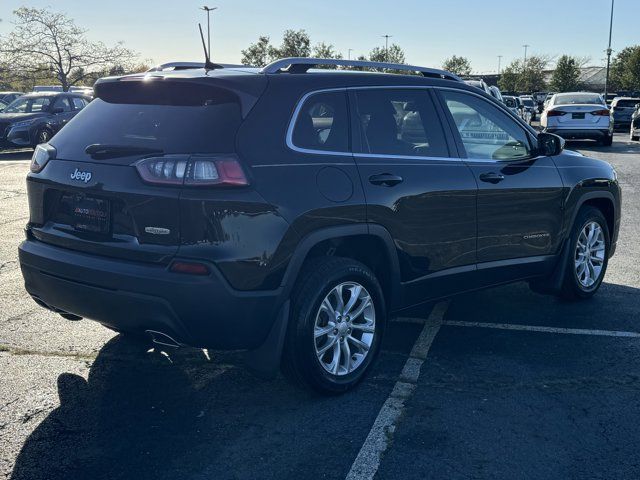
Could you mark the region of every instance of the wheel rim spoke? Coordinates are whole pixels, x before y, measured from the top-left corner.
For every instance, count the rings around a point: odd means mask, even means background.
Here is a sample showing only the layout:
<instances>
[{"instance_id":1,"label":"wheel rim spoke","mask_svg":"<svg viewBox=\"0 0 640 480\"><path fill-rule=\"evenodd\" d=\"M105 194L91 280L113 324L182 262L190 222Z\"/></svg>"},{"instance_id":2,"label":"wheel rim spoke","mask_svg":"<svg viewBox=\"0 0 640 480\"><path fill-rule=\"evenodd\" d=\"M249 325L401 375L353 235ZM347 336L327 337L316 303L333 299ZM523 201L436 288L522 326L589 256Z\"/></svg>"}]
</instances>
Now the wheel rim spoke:
<instances>
[{"instance_id":1,"label":"wheel rim spoke","mask_svg":"<svg viewBox=\"0 0 640 480\"><path fill-rule=\"evenodd\" d=\"M340 283L333 287L320 304L316 316L313 333L315 352L320 365L328 372L333 375L340 376L349 374L362 365L372 347L376 331L375 318L375 308L370 295L364 286L354 281Z\"/></svg>"},{"instance_id":2,"label":"wheel rim spoke","mask_svg":"<svg viewBox=\"0 0 640 480\"><path fill-rule=\"evenodd\" d=\"M579 283L584 287L589 288L596 284L601 278L606 257L606 247L603 228L597 222L593 221L588 223L584 226L577 239L576 248L574 259L575 267L575 273Z\"/></svg>"}]
</instances>

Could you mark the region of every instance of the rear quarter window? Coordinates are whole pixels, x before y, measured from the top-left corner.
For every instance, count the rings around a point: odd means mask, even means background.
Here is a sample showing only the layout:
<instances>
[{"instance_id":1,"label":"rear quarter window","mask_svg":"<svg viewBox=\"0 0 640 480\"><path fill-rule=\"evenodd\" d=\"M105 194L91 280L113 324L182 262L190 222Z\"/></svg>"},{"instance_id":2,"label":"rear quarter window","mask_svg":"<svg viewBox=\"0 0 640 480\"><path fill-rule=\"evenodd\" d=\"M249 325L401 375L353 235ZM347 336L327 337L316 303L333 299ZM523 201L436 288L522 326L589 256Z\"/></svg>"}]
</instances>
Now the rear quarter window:
<instances>
[{"instance_id":1,"label":"rear quarter window","mask_svg":"<svg viewBox=\"0 0 640 480\"><path fill-rule=\"evenodd\" d=\"M307 150L334 152L349 152L349 122L346 93L342 90L334 92L321 92L312 94L304 100L295 117L292 131L291 140L294 147Z\"/></svg>"}]
</instances>

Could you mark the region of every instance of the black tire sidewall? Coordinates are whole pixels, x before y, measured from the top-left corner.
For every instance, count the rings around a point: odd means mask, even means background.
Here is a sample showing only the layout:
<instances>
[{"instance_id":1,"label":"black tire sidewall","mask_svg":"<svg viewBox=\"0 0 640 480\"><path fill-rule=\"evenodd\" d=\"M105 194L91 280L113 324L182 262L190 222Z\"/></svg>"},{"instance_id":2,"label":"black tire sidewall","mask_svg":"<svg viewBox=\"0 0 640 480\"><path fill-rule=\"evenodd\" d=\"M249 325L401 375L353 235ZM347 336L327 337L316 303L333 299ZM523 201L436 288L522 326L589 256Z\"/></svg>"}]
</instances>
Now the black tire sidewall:
<instances>
[{"instance_id":1,"label":"black tire sidewall","mask_svg":"<svg viewBox=\"0 0 640 480\"><path fill-rule=\"evenodd\" d=\"M289 320L294 323L290 333L294 336L290 340L295 342L293 354L296 365L305 382L315 389L323 393L340 393L349 389L363 379L369 367L378 355L386 324L386 308L381 287L373 273L365 265L345 258L342 263L335 262L329 273L321 276L312 274L303 288L294 299L293 315ZM375 306L376 323L374 339L368 354L362 364L354 371L348 374L339 376L333 375L326 371L322 366L316 355L313 334L316 315L321 303L329 292L339 283L354 281L364 286L370 295ZM321 282L323 287L318 288Z\"/></svg>"}]
</instances>

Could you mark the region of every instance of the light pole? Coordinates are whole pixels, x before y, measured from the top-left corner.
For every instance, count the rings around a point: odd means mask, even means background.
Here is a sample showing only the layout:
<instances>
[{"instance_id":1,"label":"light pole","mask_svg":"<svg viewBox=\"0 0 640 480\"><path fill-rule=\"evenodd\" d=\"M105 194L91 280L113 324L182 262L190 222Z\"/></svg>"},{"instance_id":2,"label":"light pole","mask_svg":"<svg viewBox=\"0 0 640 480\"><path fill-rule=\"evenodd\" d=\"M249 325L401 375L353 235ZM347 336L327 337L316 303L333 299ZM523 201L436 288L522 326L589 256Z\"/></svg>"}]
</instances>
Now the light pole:
<instances>
[{"instance_id":1,"label":"light pole","mask_svg":"<svg viewBox=\"0 0 640 480\"><path fill-rule=\"evenodd\" d=\"M351 52L354 50L350 48L348 50L348 60L351 60Z\"/></svg>"},{"instance_id":2,"label":"light pole","mask_svg":"<svg viewBox=\"0 0 640 480\"><path fill-rule=\"evenodd\" d=\"M525 44L524 46L523 44L524 50L524 58L523 69L526 68L527 52L528 47L530 47L530 45L529 44Z\"/></svg>"},{"instance_id":3,"label":"light pole","mask_svg":"<svg viewBox=\"0 0 640 480\"><path fill-rule=\"evenodd\" d=\"M614 8L614 0L612 0L611 4L610 25L609 36L608 47L606 51L607 57L606 75L605 84L604 94L605 104L607 101L608 90L609 84L610 64L610 60L612 52L611 46L612 36L612 28Z\"/></svg>"},{"instance_id":4,"label":"light pole","mask_svg":"<svg viewBox=\"0 0 640 480\"><path fill-rule=\"evenodd\" d=\"M210 25L210 12L211 12L217 9L217 7L212 7L204 6L200 9L207 12L207 30L208 50L208 54L210 58L211 56L211 46Z\"/></svg>"},{"instance_id":5,"label":"light pole","mask_svg":"<svg viewBox=\"0 0 640 480\"><path fill-rule=\"evenodd\" d=\"M504 57L501 55L499 55L497 56L498 60L498 75L500 75L501 67L501 59Z\"/></svg>"},{"instance_id":6,"label":"light pole","mask_svg":"<svg viewBox=\"0 0 640 480\"><path fill-rule=\"evenodd\" d=\"M393 37L392 36L387 34L388 35L384 35L381 37L385 38L385 62L389 63L387 62L389 61L388 54L388 44L389 38Z\"/></svg>"}]
</instances>

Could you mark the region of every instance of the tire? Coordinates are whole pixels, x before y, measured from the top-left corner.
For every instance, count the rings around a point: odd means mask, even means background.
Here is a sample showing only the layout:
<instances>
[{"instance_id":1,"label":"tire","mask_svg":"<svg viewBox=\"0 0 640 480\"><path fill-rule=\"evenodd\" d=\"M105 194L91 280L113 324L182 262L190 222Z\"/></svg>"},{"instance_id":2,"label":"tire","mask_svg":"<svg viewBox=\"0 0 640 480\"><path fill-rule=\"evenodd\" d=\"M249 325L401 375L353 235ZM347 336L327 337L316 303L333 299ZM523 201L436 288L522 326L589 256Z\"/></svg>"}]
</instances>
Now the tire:
<instances>
[{"instance_id":1,"label":"tire","mask_svg":"<svg viewBox=\"0 0 640 480\"><path fill-rule=\"evenodd\" d=\"M570 240L570 253L567 257L567 264L560 295L563 299L574 300L590 298L596 293L602 282L606 272L610 248L610 235L605 217L599 209L589 206L583 206L578 213L571 231ZM591 249L591 257L597 256L600 261L593 261L591 267L584 265L586 272L576 263L584 256L584 245ZM586 233L591 225L598 225L601 235L595 230L595 239L591 245ZM592 284L586 278L587 272L591 278Z\"/></svg>"},{"instance_id":2,"label":"tire","mask_svg":"<svg viewBox=\"0 0 640 480\"><path fill-rule=\"evenodd\" d=\"M601 142L602 145L605 146L611 146L613 142L613 135L611 134L607 134Z\"/></svg>"},{"instance_id":3,"label":"tire","mask_svg":"<svg viewBox=\"0 0 640 480\"><path fill-rule=\"evenodd\" d=\"M36 136L36 143L34 147L40 144L46 143L51 139L53 135L51 131L48 129L44 128L40 130L39 130Z\"/></svg>"},{"instance_id":4,"label":"tire","mask_svg":"<svg viewBox=\"0 0 640 480\"><path fill-rule=\"evenodd\" d=\"M291 298L291 312L282 356L282 372L292 383L309 388L323 394L338 394L348 391L361 381L378 355L386 323L386 307L381 287L373 272L366 266L354 260L338 257L324 257L312 261L304 267L297 280L297 284ZM340 311L337 297L341 286L343 305L348 308L349 299L355 300L350 311L358 313L357 317L350 318L345 310ZM357 297L353 297L354 292L360 293ZM316 331L323 332L316 337Z\"/></svg>"},{"instance_id":5,"label":"tire","mask_svg":"<svg viewBox=\"0 0 640 480\"><path fill-rule=\"evenodd\" d=\"M640 138L639 136L631 134L630 137L630 141L638 141Z\"/></svg>"}]
</instances>

